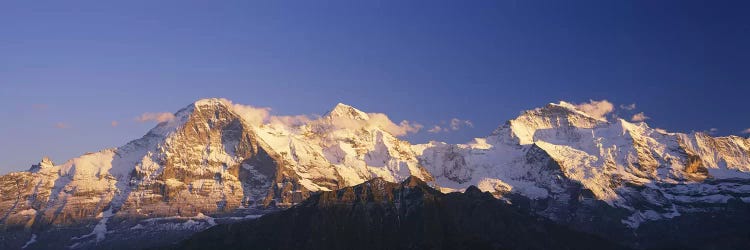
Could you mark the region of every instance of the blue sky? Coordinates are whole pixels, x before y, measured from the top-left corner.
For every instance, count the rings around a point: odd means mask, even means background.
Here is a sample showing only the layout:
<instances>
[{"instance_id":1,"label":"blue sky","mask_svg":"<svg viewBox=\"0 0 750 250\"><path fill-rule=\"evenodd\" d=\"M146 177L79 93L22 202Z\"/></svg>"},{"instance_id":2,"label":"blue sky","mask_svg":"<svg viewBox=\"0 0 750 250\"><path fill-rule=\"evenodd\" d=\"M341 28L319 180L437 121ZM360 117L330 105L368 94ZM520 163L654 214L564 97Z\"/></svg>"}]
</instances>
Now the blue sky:
<instances>
[{"instance_id":1,"label":"blue sky","mask_svg":"<svg viewBox=\"0 0 750 250\"><path fill-rule=\"evenodd\" d=\"M116 4L93 1L2 1L0 11L0 172L23 170L48 154L58 163L88 151L118 146L143 135L154 124L134 121L142 112L173 112L202 97L224 97L239 103L272 108L274 114L322 114L341 101L366 111L387 113L393 120L410 120L428 127L455 118L473 121L474 127L438 134L420 132L405 137L415 143L434 139L456 143L485 135L523 110L562 100L577 103L605 99L617 105L636 103L637 110L615 110L622 118L644 111L651 126L681 132L717 129L717 135L739 134L750 126L747 104L750 91L750 4L742 1L701 2L685 1L467 1L352 1L300 2L291 4L245 1L132 1Z\"/></svg>"}]
</instances>

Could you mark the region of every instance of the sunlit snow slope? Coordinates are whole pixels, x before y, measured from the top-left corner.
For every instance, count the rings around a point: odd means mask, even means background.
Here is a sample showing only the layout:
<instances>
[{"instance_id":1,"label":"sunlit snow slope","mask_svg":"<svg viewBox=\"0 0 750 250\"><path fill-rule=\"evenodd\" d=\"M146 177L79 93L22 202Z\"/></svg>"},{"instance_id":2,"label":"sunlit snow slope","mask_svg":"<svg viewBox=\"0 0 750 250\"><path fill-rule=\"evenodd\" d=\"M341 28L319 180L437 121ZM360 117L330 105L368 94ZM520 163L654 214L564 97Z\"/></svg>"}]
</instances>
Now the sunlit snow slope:
<instances>
[{"instance_id":1,"label":"sunlit snow slope","mask_svg":"<svg viewBox=\"0 0 750 250\"><path fill-rule=\"evenodd\" d=\"M310 192L335 189L358 184L376 177L398 182L412 175L428 180L432 177L421 167L408 142L402 141L377 126L370 126L368 114L342 104L338 105L325 116L298 126L288 126L252 123L251 118L243 117L227 99L203 99L177 112L174 119L160 124L143 137L120 147L86 154L56 166L47 158L26 172L13 173L0 177L0 222L5 229L45 230L52 226L67 226L86 225L92 232L71 238L71 244L105 240L112 218L133 220L162 217L190 218L205 214L221 214L244 208L287 207L308 198Z\"/></svg>"},{"instance_id":2,"label":"sunlit snow slope","mask_svg":"<svg viewBox=\"0 0 750 250\"><path fill-rule=\"evenodd\" d=\"M676 217L681 213L722 207L728 200L735 199L750 203L750 140L735 136L713 138L703 133L681 134L651 128L645 123L631 123L621 119L613 121L593 117L565 102L561 102L525 112L498 128L489 136L467 144L451 145L437 142L412 146L420 156L421 162L434 177L436 185L448 190L461 190L473 184L500 197L509 194L519 194L537 201L545 201L539 212L552 218L564 221L573 219L580 207L593 200L621 210L627 215L620 221L631 227L636 227L643 221Z\"/></svg>"},{"instance_id":3,"label":"sunlit snow slope","mask_svg":"<svg viewBox=\"0 0 750 250\"><path fill-rule=\"evenodd\" d=\"M304 200L311 192L333 190L359 184L377 177L396 183L414 175L445 192L464 190L472 184L510 202L526 199L535 212L558 221L579 224L596 213L634 229L645 221L673 218L687 212L716 210L731 201L750 202L750 140L735 136L715 138L702 133L681 134L650 128L646 123L631 123L621 119L610 121L590 115L573 105L562 102L527 111L498 128L487 137L456 145L437 142L414 145L397 137L402 131L393 128L389 119L383 114L364 112L340 103L322 117L299 119L294 122L259 122L226 99L203 99L179 111L172 120L159 124L144 136L121 147L85 154L57 166L46 158L28 171L13 173L0 177L0 224L5 231L23 230L18 248L32 237L39 245L54 227L78 227L82 229L67 241L73 248L106 240L117 223L130 221L132 231L143 227L139 222L156 218L185 218L205 226L213 225L212 216L250 208L288 207Z\"/></svg>"}]
</instances>

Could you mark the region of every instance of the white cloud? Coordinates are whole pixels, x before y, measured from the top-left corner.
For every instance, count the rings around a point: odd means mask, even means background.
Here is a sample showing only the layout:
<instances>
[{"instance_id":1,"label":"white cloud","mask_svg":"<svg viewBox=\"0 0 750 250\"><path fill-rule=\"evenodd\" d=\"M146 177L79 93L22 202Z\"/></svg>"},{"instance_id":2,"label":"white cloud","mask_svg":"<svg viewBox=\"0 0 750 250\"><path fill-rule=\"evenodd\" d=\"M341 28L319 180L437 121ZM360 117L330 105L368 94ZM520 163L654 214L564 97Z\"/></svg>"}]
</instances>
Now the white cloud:
<instances>
[{"instance_id":1,"label":"white cloud","mask_svg":"<svg viewBox=\"0 0 750 250\"><path fill-rule=\"evenodd\" d=\"M469 120L463 120L456 118L452 118L445 126L437 125L435 125L426 132L433 133L437 133L455 131L459 130L466 127L474 127L473 123ZM441 120L440 124L446 124L446 122Z\"/></svg>"},{"instance_id":2,"label":"white cloud","mask_svg":"<svg viewBox=\"0 0 750 250\"><path fill-rule=\"evenodd\" d=\"M306 115L294 115L292 116L272 116L268 119L270 124L287 126L288 127L295 127L303 125L308 123L319 118L320 117L314 117Z\"/></svg>"},{"instance_id":3,"label":"white cloud","mask_svg":"<svg viewBox=\"0 0 750 250\"><path fill-rule=\"evenodd\" d=\"M365 120L357 120L346 117L333 117L329 120L319 119L313 122L318 125L331 125L338 129L349 129L356 130L364 128L379 128L395 136L402 136L411 133L415 133L422 129L423 125L410 121L404 120L397 124L390 120L385 114L379 113L368 113L369 119ZM326 123L327 121L331 123Z\"/></svg>"},{"instance_id":4,"label":"white cloud","mask_svg":"<svg viewBox=\"0 0 750 250\"><path fill-rule=\"evenodd\" d=\"M587 103L582 103L574 106L578 109L591 116L598 119L604 119L606 120L605 116L610 113L614 110L614 105L606 100L597 101L591 100Z\"/></svg>"},{"instance_id":5,"label":"white cloud","mask_svg":"<svg viewBox=\"0 0 750 250\"><path fill-rule=\"evenodd\" d=\"M272 108L266 107L257 107L249 105L237 104L234 103L230 100L223 98L214 98L216 99L211 99L212 101L217 100L226 106L230 108L246 122L253 125L259 125L268 123L272 117L270 114Z\"/></svg>"},{"instance_id":6,"label":"white cloud","mask_svg":"<svg viewBox=\"0 0 750 250\"><path fill-rule=\"evenodd\" d=\"M631 121L636 122L642 122L648 119L650 119L650 117L647 117L644 113L643 111L632 116Z\"/></svg>"},{"instance_id":7,"label":"white cloud","mask_svg":"<svg viewBox=\"0 0 750 250\"><path fill-rule=\"evenodd\" d=\"M455 118L454 118L450 120L450 126L451 130L458 130L462 128L463 127L473 127L473 123L471 121L467 120L462 120Z\"/></svg>"},{"instance_id":8,"label":"white cloud","mask_svg":"<svg viewBox=\"0 0 750 250\"><path fill-rule=\"evenodd\" d=\"M391 121L385 114L379 113L368 113L369 119L365 120L356 120L343 117L334 117L333 120L326 120L317 115L271 116L271 108L263 107L256 107L248 105L235 104L228 100L223 98L218 100L227 105L245 121L253 125L261 125L265 124L276 125L280 125L292 128L307 124L324 129L329 129L331 125L335 128L341 128L357 130L363 128L372 128L377 127L396 136L402 136L411 133L415 133L419 131L424 127L421 124L405 120L398 123Z\"/></svg>"},{"instance_id":9,"label":"white cloud","mask_svg":"<svg viewBox=\"0 0 750 250\"><path fill-rule=\"evenodd\" d=\"M744 130L741 132L744 134L750 134L750 128L748 128Z\"/></svg>"},{"instance_id":10,"label":"white cloud","mask_svg":"<svg viewBox=\"0 0 750 250\"><path fill-rule=\"evenodd\" d=\"M432 133L438 133L443 132L448 130L437 125L434 125L431 129L427 130L427 132Z\"/></svg>"},{"instance_id":11,"label":"white cloud","mask_svg":"<svg viewBox=\"0 0 750 250\"><path fill-rule=\"evenodd\" d=\"M424 126L418 123L405 120L402 120L398 125L397 127L392 127L390 131L387 128L386 131L388 131L396 136L405 135L411 133L416 133L420 131Z\"/></svg>"},{"instance_id":12,"label":"white cloud","mask_svg":"<svg viewBox=\"0 0 750 250\"><path fill-rule=\"evenodd\" d=\"M270 117L270 113L271 109L264 107L256 107L248 105L236 104L232 104L228 101L231 106L236 113L244 120L249 123L254 125L258 125L266 123Z\"/></svg>"},{"instance_id":13,"label":"white cloud","mask_svg":"<svg viewBox=\"0 0 750 250\"><path fill-rule=\"evenodd\" d=\"M627 105L620 105L620 108L626 110L630 110L628 111L636 109L636 104L634 103Z\"/></svg>"},{"instance_id":14,"label":"white cloud","mask_svg":"<svg viewBox=\"0 0 750 250\"><path fill-rule=\"evenodd\" d=\"M149 113L145 113L140 116L136 118L136 121L141 122L155 121L159 123L168 121L174 118L174 114L167 112L155 113L147 112Z\"/></svg>"}]
</instances>

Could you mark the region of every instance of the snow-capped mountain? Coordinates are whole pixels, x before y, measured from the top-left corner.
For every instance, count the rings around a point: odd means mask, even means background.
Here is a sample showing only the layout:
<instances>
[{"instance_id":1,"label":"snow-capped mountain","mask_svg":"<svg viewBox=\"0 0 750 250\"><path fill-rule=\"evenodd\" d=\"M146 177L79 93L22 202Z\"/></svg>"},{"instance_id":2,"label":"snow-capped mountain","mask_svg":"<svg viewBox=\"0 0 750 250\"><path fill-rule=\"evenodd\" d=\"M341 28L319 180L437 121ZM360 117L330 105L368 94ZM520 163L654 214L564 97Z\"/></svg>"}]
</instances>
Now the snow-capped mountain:
<instances>
[{"instance_id":1,"label":"snow-capped mountain","mask_svg":"<svg viewBox=\"0 0 750 250\"><path fill-rule=\"evenodd\" d=\"M615 211L607 216L635 229L644 221L674 218L686 212L708 211L723 208L730 199L750 203L750 140L735 136L713 138L703 133L681 134L651 128L645 123L631 123L622 119L610 121L592 116L564 101L525 112L498 128L488 137L475 139L473 143L454 145L436 142L413 146L422 163L434 177L436 185L448 190L461 190L472 184L501 198L507 194L518 194L531 199L536 211L555 220L580 224L586 220L595 219L590 210L594 207L606 208Z\"/></svg>"},{"instance_id":2,"label":"snow-capped mountain","mask_svg":"<svg viewBox=\"0 0 750 250\"><path fill-rule=\"evenodd\" d=\"M203 99L177 112L171 120L161 123L144 136L121 147L83 155L56 166L47 158L26 172L13 173L0 177L2 226L7 230L20 229L39 234L20 234L19 238L35 236L37 241L44 240L51 228L66 226L84 226L87 230L70 235L70 241L65 243L73 248L90 246L106 240L113 227L123 227L123 221L132 231L144 227L137 221L157 218L182 218L201 222L193 228L200 229L216 223L204 214L230 214L240 209L278 207L287 207L302 201L315 191L332 190L361 183L377 176L392 181L400 181L412 175L429 181L430 175L421 167L408 142L402 141L377 126L370 126L368 114L342 104L338 105L325 116L293 127L270 124L255 124L226 99ZM7 233L4 238L8 247L15 248L19 240Z\"/></svg>"},{"instance_id":3,"label":"snow-capped mountain","mask_svg":"<svg viewBox=\"0 0 750 250\"><path fill-rule=\"evenodd\" d=\"M431 180L430 174L418 164L418 160L409 143L399 139L379 126L377 122L371 122L372 116L381 114L368 114L345 104L337 104L332 110L322 117L293 127L273 124L264 125L258 128L260 139L266 142L274 152L280 154L283 160L303 179L302 183L305 188L311 191L319 191L332 190L359 184L376 177L380 177L395 182L403 180L412 175L422 179Z\"/></svg>"},{"instance_id":4,"label":"snow-capped mountain","mask_svg":"<svg viewBox=\"0 0 750 250\"><path fill-rule=\"evenodd\" d=\"M1 247L10 249L55 247L86 248L106 246L122 240L148 236L154 228L161 230L162 240L176 240L186 234L166 232L194 232L224 221L254 217L270 209L281 209L300 203L314 192L334 190L356 185L378 177L391 182L400 182L414 175L444 192L461 191L473 185L513 204L527 207L532 211L559 222L575 225L583 230L596 231L604 225L617 225L635 230L644 222L675 218L687 213L713 211L731 202L750 202L750 140L735 136L715 138L702 133L684 134L672 133L619 119L612 121L588 114L574 105L562 102L527 111L498 128L488 136L465 144L432 143L413 145L397 137L386 115L366 112L340 103L322 117L290 119L295 122L260 121L226 99L203 99L175 113L173 119L159 124L143 137L120 147L83 155L58 165L46 158L26 171L0 176L0 224L5 231L0 233Z\"/></svg>"}]
</instances>

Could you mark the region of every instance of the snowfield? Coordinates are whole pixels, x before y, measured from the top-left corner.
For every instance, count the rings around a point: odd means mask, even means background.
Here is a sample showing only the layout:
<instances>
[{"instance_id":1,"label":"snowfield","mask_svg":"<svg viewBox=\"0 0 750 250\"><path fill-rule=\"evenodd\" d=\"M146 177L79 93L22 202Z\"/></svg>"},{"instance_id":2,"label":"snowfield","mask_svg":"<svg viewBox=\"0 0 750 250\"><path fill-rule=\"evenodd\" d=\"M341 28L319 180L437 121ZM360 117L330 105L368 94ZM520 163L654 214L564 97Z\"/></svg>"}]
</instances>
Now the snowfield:
<instances>
[{"instance_id":1,"label":"snowfield","mask_svg":"<svg viewBox=\"0 0 750 250\"><path fill-rule=\"evenodd\" d=\"M267 111L233 103L224 99L203 99L177 112L173 119L159 124L144 136L121 147L85 154L57 166L46 158L26 172L12 173L1 177L0 222L9 227L36 229L17 247L30 246L43 239L48 225L88 225L88 233L71 236L67 245L76 248L108 240L114 227L138 231L160 219L179 220L162 229L197 230L216 224L215 218L247 209L284 208L299 203L313 192L334 190L359 184L376 177L395 183L414 175L444 192L462 191L473 185L502 199L517 195L546 204L534 209L541 215L563 222L570 220L571 214L595 203L628 212L620 219L623 225L636 229L644 221L675 218L683 213L720 207L731 200L750 201L750 139L735 136L714 138L704 133L681 134L650 128L645 122L633 123L620 119L611 121L585 112L574 105L562 102L527 111L499 127L488 136L464 144L430 143L414 145L397 137L417 128L407 122L395 123L383 114L364 112L340 103L323 117L269 117ZM251 219L258 215L240 214L231 218Z\"/></svg>"}]
</instances>

